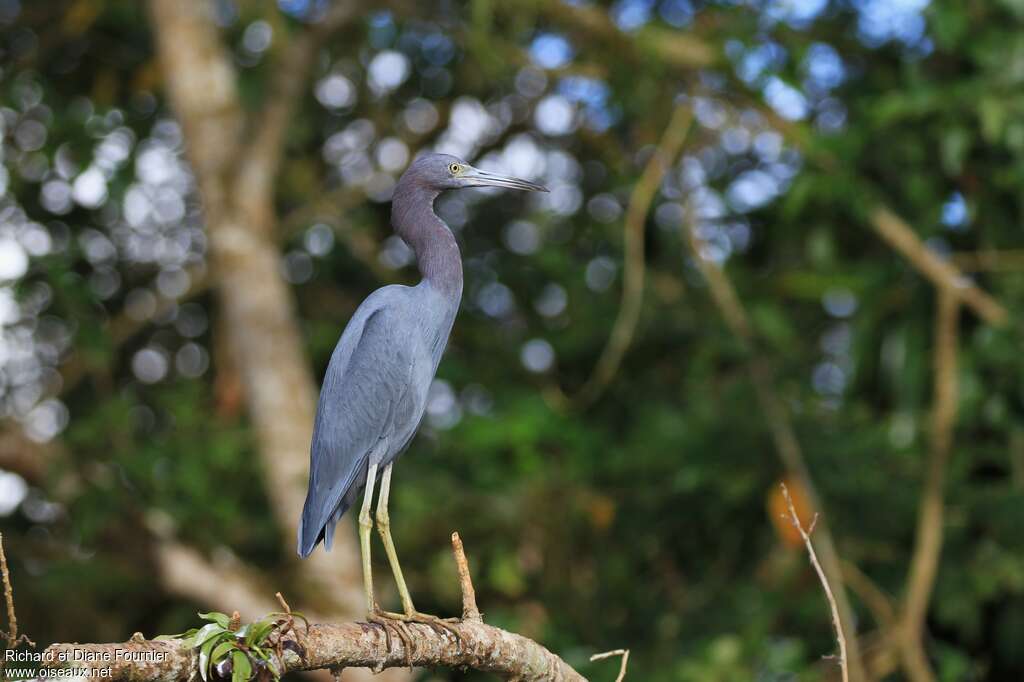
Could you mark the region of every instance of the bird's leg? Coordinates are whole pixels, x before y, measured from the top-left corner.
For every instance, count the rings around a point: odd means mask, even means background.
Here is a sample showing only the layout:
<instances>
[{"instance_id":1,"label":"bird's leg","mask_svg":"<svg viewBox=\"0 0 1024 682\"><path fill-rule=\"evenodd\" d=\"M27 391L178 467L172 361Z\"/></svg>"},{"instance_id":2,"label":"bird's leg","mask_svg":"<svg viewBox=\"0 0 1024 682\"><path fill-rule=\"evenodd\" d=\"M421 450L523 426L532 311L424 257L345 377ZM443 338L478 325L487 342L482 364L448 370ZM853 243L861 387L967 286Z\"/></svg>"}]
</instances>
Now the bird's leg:
<instances>
[{"instance_id":1,"label":"bird's leg","mask_svg":"<svg viewBox=\"0 0 1024 682\"><path fill-rule=\"evenodd\" d=\"M377 528L381 536L400 596L404 613L400 614L380 611L380 615L400 621L424 623L442 633L446 631L452 633L457 639L461 639L460 634L446 623L451 622L458 622L458 618L446 620L433 615L420 613L415 608L404 578L390 530L390 523L388 510L391 476L393 463L389 463L383 471L376 513Z\"/></svg>"},{"instance_id":2,"label":"bird's leg","mask_svg":"<svg viewBox=\"0 0 1024 682\"><path fill-rule=\"evenodd\" d=\"M372 521L370 513L376 474L377 464L371 462L368 467L363 503L358 520L364 587L364 591L368 613L373 613L378 609L374 596L370 545L372 525Z\"/></svg>"},{"instance_id":3,"label":"bird's leg","mask_svg":"<svg viewBox=\"0 0 1024 682\"><path fill-rule=\"evenodd\" d=\"M367 476L363 502L358 521L365 595L367 606L367 621L381 625L384 631L387 651L391 650L391 629L393 627L402 641L407 660L411 667L412 642L402 623L395 623L392 619L383 617L374 597L370 543L373 523L370 512L377 468L377 464L371 462L368 466Z\"/></svg>"},{"instance_id":4,"label":"bird's leg","mask_svg":"<svg viewBox=\"0 0 1024 682\"><path fill-rule=\"evenodd\" d=\"M416 613L411 597L406 584L391 534L388 509L390 485L393 463L389 463L384 469L377 504L376 515L377 529L382 539L387 556L398 588L403 610L408 617Z\"/></svg>"}]
</instances>

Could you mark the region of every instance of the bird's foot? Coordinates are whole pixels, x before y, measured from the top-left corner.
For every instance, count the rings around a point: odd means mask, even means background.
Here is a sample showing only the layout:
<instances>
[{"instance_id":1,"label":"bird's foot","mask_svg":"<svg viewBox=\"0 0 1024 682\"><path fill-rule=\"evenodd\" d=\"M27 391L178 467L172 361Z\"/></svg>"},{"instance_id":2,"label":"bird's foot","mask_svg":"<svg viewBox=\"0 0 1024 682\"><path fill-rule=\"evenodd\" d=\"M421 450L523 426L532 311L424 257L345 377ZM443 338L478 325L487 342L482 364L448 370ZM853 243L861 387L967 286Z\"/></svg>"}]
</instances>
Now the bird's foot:
<instances>
[{"instance_id":1,"label":"bird's foot","mask_svg":"<svg viewBox=\"0 0 1024 682\"><path fill-rule=\"evenodd\" d=\"M402 643L406 664L412 669L413 640L403 620L394 618L389 614L377 607L367 614L367 621L381 626L384 632L386 648L390 654L392 639L391 633L393 629Z\"/></svg>"},{"instance_id":2,"label":"bird's foot","mask_svg":"<svg viewBox=\"0 0 1024 682\"><path fill-rule=\"evenodd\" d=\"M413 611L409 613L401 613L378 611L378 616L395 621L406 623L418 623L427 625L443 636L447 633L452 635L459 642L463 641L461 635L452 625L460 623L462 619L456 618L442 618L434 615Z\"/></svg>"}]
</instances>

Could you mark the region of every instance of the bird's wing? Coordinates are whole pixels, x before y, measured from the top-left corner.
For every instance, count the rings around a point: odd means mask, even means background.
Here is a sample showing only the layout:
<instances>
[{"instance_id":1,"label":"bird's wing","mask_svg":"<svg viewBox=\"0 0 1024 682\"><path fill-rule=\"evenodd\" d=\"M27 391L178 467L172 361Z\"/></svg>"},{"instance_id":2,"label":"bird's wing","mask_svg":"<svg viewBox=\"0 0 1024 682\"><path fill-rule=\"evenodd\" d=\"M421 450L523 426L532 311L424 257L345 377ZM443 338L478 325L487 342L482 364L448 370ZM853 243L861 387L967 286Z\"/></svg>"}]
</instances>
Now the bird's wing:
<instances>
[{"instance_id":1,"label":"bird's wing","mask_svg":"<svg viewBox=\"0 0 1024 682\"><path fill-rule=\"evenodd\" d=\"M299 530L299 555L307 556L324 536L324 527L336 521L352 501L351 488L362 485L368 456L394 429L396 414L406 402L414 358L409 342L411 334L401 329L401 316L384 300L367 313L355 315L343 334L333 354L324 380L317 411L312 442L309 487Z\"/></svg>"}]
</instances>

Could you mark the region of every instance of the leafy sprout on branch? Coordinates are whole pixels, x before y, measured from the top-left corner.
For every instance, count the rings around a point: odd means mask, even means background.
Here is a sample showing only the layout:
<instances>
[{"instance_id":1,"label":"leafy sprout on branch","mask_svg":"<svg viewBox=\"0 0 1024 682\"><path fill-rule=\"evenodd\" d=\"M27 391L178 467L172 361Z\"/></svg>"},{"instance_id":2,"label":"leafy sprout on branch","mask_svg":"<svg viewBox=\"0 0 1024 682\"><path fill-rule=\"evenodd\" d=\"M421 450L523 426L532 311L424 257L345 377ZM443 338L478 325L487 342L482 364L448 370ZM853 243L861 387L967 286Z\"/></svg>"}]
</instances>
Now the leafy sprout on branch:
<instances>
[{"instance_id":1,"label":"leafy sprout on branch","mask_svg":"<svg viewBox=\"0 0 1024 682\"><path fill-rule=\"evenodd\" d=\"M229 679L233 682L246 682L251 679L260 682L278 681L285 670L283 659L285 650L291 650L301 658L305 655L302 645L296 642L295 619L302 620L307 632L310 624L301 613L291 611L279 592L278 597L285 611L271 613L259 620L242 625L237 612L230 616L220 612L199 613L199 617L209 623L180 634L162 638L180 639L190 648L199 651L198 671L203 682L216 682Z\"/></svg>"}]
</instances>

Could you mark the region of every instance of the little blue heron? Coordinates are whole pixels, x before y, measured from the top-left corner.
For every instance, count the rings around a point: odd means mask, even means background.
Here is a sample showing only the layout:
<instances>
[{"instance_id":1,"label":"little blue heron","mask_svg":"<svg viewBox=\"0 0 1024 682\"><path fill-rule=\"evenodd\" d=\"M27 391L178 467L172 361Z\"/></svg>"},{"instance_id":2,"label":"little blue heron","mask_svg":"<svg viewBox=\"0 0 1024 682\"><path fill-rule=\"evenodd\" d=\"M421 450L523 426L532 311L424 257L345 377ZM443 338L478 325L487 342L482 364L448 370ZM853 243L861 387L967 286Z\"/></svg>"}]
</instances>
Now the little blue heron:
<instances>
[{"instance_id":1,"label":"little blue heron","mask_svg":"<svg viewBox=\"0 0 1024 682\"><path fill-rule=\"evenodd\" d=\"M414 161L396 184L392 202L392 228L414 251L422 280L414 287L391 285L376 290L358 307L342 334L330 360L319 399L312 440L308 491L298 531L298 554L306 558L322 539L329 551L336 524L365 488L358 522L365 596L369 618L432 622L437 618L416 611L404 580L389 527L388 502L393 464L411 442L424 415L428 391L449 337L460 302L463 285L461 255L452 232L433 210L434 200L445 190L485 186L547 192L546 188L528 181L478 170L452 155L426 154ZM397 585L404 614L382 612L374 598L370 559L371 505L377 471L381 471L376 523Z\"/></svg>"}]
</instances>

